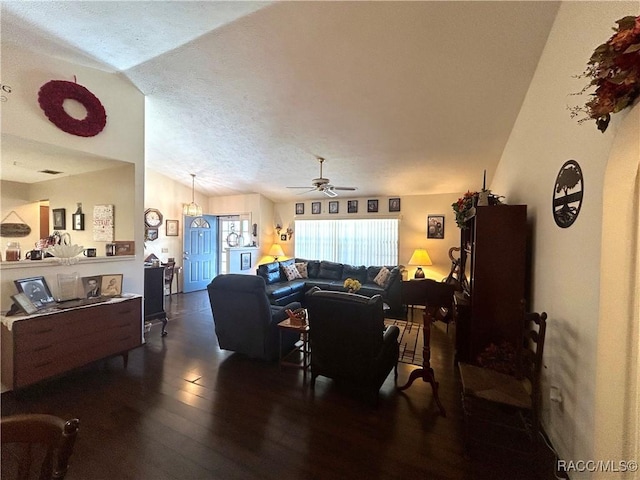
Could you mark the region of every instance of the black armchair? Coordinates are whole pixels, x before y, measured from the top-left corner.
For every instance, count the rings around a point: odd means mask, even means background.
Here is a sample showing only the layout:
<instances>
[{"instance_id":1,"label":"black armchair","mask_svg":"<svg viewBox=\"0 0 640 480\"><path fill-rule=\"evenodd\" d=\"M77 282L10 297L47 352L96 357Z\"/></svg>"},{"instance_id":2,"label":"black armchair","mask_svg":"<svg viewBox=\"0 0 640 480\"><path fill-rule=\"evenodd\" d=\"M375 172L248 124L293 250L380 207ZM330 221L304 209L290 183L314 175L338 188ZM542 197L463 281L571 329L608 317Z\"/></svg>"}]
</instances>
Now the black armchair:
<instances>
[{"instance_id":1,"label":"black armchair","mask_svg":"<svg viewBox=\"0 0 640 480\"><path fill-rule=\"evenodd\" d=\"M288 317L284 310L300 308L301 304L296 302L280 307L270 305L266 292L266 284L262 277L250 275L226 274L215 277L207 287L214 320L215 330L220 348L240 353L256 359L273 360L279 358L279 331L277 324ZM282 331L282 352L289 353L299 339L299 335L294 332Z\"/></svg>"},{"instance_id":2,"label":"black armchair","mask_svg":"<svg viewBox=\"0 0 640 480\"><path fill-rule=\"evenodd\" d=\"M324 291L315 287L307 293L305 300L310 328L311 350L311 386L314 387L316 376L321 375L361 387L370 395L373 402L377 401L379 390L392 368L397 379L397 363L399 354L398 337L400 332L397 326L388 326L385 331L382 296L376 295L370 298L356 294L334 291Z\"/></svg>"}]
</instances>

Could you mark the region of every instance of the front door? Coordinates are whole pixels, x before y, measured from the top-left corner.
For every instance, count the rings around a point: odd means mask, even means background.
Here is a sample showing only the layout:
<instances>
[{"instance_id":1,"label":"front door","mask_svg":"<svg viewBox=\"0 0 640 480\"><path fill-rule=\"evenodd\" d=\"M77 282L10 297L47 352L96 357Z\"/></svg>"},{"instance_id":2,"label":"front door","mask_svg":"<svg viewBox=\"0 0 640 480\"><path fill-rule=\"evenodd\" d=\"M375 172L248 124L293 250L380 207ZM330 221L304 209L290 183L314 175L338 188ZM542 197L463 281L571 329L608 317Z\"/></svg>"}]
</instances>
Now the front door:
<instances>
[{"instance_id":1,"label":"front door","mask_svg":"<svg viewBox=\"0 0 640 480\"><path fill-rule=\"evenodd\" d=\"M184 216L183 256L184 282L183 291L186 293L204 289L217 274L218 259L217 254L217 217L209 215L205 215L198 217Z\"/></svg>"}]
</instances>

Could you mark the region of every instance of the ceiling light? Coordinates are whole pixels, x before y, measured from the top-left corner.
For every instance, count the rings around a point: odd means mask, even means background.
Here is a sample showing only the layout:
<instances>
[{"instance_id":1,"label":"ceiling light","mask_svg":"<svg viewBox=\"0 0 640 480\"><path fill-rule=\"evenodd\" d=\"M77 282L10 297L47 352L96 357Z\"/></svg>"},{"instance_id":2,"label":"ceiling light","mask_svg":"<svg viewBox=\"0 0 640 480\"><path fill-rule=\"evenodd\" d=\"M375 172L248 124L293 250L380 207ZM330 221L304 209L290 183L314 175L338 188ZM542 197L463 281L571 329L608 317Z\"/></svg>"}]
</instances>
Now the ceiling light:
<instances>
[{"instance_id":1,"label":"ceiling light","mask_svg":"<svg viewBox=\"0 0 640 480\"><path fill-rule=\"evenodd\" d=\"M201 207L195 202L195 174L191 174L192 178L192 202L189 204L183 204L183 215L188 216L195 217L202 216L203 212Z\"/></svg>"}]
</instances>

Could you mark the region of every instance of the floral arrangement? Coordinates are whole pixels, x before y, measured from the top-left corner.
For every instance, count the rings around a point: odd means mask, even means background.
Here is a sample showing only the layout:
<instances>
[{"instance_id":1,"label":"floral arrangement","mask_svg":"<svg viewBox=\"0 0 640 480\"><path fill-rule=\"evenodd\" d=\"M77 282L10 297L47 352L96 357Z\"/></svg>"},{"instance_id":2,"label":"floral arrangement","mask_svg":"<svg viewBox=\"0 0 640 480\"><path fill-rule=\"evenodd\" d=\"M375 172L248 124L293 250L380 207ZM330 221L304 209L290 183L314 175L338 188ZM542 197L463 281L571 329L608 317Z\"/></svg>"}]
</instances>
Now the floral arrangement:
<instances>
[{"instance_id":1,"label":"floral arrangement","mask_svg":"<svg viewBox=\"0 0 640 480\"><path fill-rule=\"evenodd\" d=\"M65 132L79 136L86 137L95 136L103 130L106 124L106 112L99 99L83 86L73 82L58 80L52 80L43 85L40 89L38 95L38 101L42 109L51 122ZM72 117L64 110L63 103L67 99L76 100L84 106L87 112L87 116L81 120Z\"/></svg>"},{"instance_id":2,"label":"floral arrangement","mask_svg":"<svg viewBox=\"0 0 640 480\"><path fill-rule=\"evenodd\" d=\"M354 293L358 291L361 287L361 283L357 280L355 279L347 278L345 281L343 286L347 289L349 293Z\"/></svg>"},{"instance_id":3,"label":"floral arrangement","mask_svg":"<svg viewBox=\"0 0 640 480\"><path fill-rule=\"evenodd\" d=\"M585 112L587 117L580 119L578 124L591 119L595 119L598 130L605 132L608 126L611 114L616 113L631 105L640 94L640 16L626 16L616 22L618 27L613 29L616 33L606 42L596 48L589 61L586 70L576 78L588 78L592 80L578 94L583 93L592 86L596 87L595 93L590 94L594 97L583 106L570 107L572 119Z\"/></svg>"},{"instance_id":4,"label":"floral arrangement","mask_svg":"<svg viewBox=\"0 0 640 480\"><path fill-rule=\"evenodd\" d=\"M492 343L483 350L477 357L478 365L484 367L492 369L501 373L512 375L516 372L516 352L514 346L508 342L504 342L499 345Z\"/></svg>"},{"instance_id":5,"label":"floral arrangement","mask_svg":"<svg viewBox=\"0 0 640 480\"><path fill-rule=\"evenodd\" d=\"M460 198L454 203L452 205L456 218L456 223L459 228L466 228L466 221L473 216L475 207L477 205L480 194L478 191L474 192L467 191L464 196ZM495 205L502 204L502 196L495 195L488 190L483 190L483 192L488 192L488 201L489 205Z\"/></svg>"}]
</instances>

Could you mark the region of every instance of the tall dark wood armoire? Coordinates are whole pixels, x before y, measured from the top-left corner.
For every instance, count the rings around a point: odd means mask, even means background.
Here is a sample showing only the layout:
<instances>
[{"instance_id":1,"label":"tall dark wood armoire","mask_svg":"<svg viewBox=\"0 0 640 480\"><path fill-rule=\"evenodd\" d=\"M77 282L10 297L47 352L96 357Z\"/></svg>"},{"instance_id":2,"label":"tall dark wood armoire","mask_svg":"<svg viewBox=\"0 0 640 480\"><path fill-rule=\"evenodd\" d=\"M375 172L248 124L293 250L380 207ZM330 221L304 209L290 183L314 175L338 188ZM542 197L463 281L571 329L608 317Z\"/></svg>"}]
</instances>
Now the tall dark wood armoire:
<instances>
[{"instance_id":1,"label":"tall dark wood armoire","mask_svg":"<svg viewBox=\"0 0 640 480\"><path fill-rule=\"evenodd\" d=\"M475 216L466 223L466 228L461 229L461 266L468 282L465 288L465 298L458 298L458 323L456 343L456 360L475 363L478 354L492 343L498 345L506 341L515 347L520 344L522 337L522 303L525 299L527 240L527 205L477 206Z\"/></svg>"}]
</instances>

